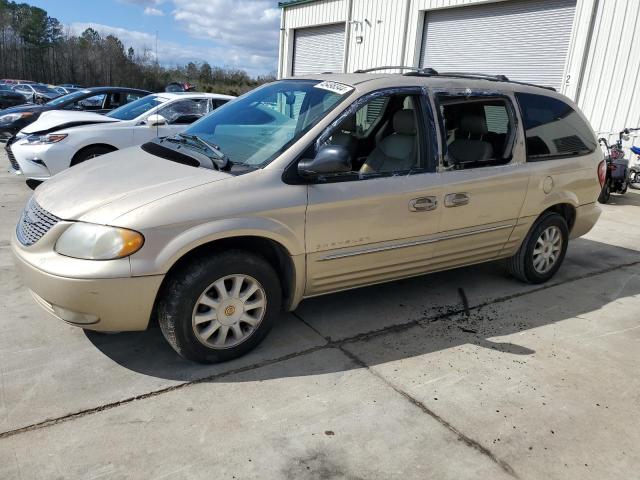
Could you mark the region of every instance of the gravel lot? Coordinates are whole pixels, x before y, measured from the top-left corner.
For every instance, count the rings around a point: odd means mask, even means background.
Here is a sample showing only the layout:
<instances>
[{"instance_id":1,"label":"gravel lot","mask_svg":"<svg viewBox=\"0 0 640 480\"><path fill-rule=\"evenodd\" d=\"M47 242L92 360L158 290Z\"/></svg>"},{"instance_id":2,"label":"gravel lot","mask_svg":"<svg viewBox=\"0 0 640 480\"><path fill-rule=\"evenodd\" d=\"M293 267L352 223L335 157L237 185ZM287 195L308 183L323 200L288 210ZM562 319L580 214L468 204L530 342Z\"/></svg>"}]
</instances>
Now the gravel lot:
<instances>
[{"instance_id":1,"label":"gravel lot","mask_svg":"<svg viewBox=\"0 0 640 480\"><path fill-rule=\"evenodd\" d=\"M9 245L15 222L30 192L22 177L7 174L4 151L0 160L0 479L105 478L430 479L571 478L580 479L636 478L640 469L640 254L640 194L614 196L596 227L587 237L571 242L566 262L551 284L529 287L507 277L499 262L304 301L296 312L285 315L265 342L255 351L241 359L217 366L195 365L179 359L165 343L157 326L140 333L97 335L64 324L39 309L14 273ZM459 289L469 298L470 316L464 312Z\"/></svg>"}]
</instances>

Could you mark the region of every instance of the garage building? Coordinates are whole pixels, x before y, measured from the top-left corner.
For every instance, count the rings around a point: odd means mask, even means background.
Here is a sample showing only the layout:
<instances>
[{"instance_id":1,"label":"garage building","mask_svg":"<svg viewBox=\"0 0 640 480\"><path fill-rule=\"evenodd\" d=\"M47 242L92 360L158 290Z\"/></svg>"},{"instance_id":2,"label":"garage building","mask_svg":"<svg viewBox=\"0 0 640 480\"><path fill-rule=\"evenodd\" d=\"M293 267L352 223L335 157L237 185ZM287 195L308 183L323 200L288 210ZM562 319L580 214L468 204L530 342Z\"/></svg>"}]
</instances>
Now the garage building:
<instances>
[{"instance_id":1,"label":"garage building","mask_svg":"<svg viewBox=\"0 0 640 480\"><path fill-rule=\"evenodd\" d=\"M292 0L279 3L282 8L278 76L285 77L326 72L351 72L360 69L390 65L430 67L440 71L458 71L506 75L509 79L551 86L576 101L590 120L595 131L614 138L623 127L640 127L640 32L636 33L640 20L640 1L633 0ZM640 136L636 135L632 142L640 145Z\"/></svg>"}]
</instances>

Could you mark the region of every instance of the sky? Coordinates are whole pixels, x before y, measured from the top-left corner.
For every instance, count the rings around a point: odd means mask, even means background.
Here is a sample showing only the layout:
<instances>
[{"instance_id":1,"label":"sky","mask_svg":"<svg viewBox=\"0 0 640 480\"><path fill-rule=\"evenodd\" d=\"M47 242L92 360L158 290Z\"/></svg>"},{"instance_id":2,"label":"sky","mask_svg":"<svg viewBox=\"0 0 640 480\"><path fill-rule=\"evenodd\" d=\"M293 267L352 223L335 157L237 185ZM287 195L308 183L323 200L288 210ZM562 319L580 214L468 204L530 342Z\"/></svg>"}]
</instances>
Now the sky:
<instances>
[{"instance_id":1,"label":"sky","mask_svg":"<svg viewBox=\"0 0 640 480\"><path fill-rule=\"evenodd\" d=\"M277 72L280 11L277 0L26 0L26 3L45 9L49 15L58 19L71 33L78 34L90 26L104 35L115 34L124 44L126 49L131 46L141 53L145 47L155 51L155 36L158 31L158 56L160 63L167 66L186 63L192 61L197 63L207 61L213 66L241 68L253 76Z\"/></svg>"}]
</instances>

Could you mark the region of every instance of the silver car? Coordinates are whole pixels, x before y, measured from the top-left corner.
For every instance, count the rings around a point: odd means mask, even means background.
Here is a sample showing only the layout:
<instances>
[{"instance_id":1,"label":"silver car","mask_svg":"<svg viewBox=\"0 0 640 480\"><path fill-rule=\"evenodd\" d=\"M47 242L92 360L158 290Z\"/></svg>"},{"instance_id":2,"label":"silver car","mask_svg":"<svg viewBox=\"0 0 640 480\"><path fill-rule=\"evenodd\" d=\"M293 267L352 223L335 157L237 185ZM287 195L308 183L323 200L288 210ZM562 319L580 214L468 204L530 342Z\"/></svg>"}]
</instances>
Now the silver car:
<instances>
[{"instance_id":1,"label":"silver car","mask_svg":"<svg viewBox=\"0 0 640 480\"><path fill-rule=\"evenodd\" d=\"M423 71L409 75L369 73L319 76L282 80L261 87L221 107L180 134L104 155L61 173L37 189L20 218L12 244L17 268L37 302L52 314L73 325L100 331L144 330L153 316L158 318L164 337L181 356L200 362L219 362L240 356L260 343L282 310L293 310L304 298L502 258L515 278L535 284L549 280L561 266L569 240L589 232L601 212L595 202L605 173L594 133L577 107L565 97L551 90L504 79Z\"/></svg>"}]
</instances>

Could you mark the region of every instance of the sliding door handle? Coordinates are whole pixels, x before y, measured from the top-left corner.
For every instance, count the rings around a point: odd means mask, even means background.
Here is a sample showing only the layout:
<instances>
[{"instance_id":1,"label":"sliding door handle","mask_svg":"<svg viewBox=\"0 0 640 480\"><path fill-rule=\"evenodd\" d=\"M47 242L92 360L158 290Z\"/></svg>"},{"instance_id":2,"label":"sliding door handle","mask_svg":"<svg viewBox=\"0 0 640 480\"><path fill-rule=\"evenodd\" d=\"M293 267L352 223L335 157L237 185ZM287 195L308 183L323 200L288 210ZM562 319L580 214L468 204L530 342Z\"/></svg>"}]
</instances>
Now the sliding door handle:
<instances>
[{"instance_id":1,"label":"sliding door handle","mask_svg":"<svg viewBox=\"0 0 640 480\"><path fill-rule=\"evenodd\" d=\"M466 193L461 192L459 193L451 193L446 195L444 201L446 207L454 207L466 205L470 203L470 196Z\"/></svg>"},{"instance_id":2,"label":"sliding door handle","mask_svg":"<svg viewBox=\"0 0 640 480\"><path fill-rule=\"evenodd\" d=\"M413 212L430 211L436 209L438 204L437 197L433 196L428 196L426 197L421 197L410 200L409 205L409 210Z\"/></svg>"}]
</instances>

